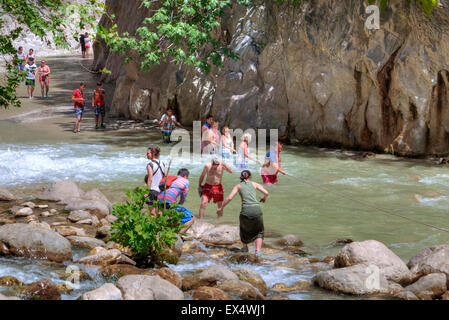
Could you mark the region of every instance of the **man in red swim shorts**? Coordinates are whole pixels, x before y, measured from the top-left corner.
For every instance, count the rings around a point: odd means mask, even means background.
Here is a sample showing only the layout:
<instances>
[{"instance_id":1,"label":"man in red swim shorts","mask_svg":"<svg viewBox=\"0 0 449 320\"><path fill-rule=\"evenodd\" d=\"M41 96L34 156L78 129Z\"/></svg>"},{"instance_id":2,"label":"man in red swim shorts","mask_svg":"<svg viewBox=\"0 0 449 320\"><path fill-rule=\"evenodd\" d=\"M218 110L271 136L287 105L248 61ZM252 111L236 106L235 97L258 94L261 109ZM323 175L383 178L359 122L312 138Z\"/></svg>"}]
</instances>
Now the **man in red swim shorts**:
<instances>
[{"instance_id":1,"label":"man in red swim shorts","mask_svg":"<svg viewBox=\"0 0 449 320\"><path fill-rule=\"evenodd\" d=\"M232 174L233 172L232 168L231 168L223 162L217 159L213 159L211 163L206 164L201 175L199 179L199 185L198 189L201 197L200 215L200 219L204 219L204 214L207 204L213 199L216 204L218 208L220 208L224 199L224 189L222 185L222 178L224 170ZM206 182L203 186L202 183L206 176ZM222 216L218 216L219 218Z\"/></svg>"},{"instance_id":2,"label":"man in red swim shorts","mask_svg":"<svg viewBox=\"0 0 449 320\"><path fill-rule=\"evenodd\" d=\"M272 149L266 154L265 161L264 165L262 166L261 173L262 179L264 184L276 184L278 181L277 176L278 172L284 175L287 174L281 169L280 158L280 153L282 150L282 144L278 141Z\"/></svg>"}]
</instances>

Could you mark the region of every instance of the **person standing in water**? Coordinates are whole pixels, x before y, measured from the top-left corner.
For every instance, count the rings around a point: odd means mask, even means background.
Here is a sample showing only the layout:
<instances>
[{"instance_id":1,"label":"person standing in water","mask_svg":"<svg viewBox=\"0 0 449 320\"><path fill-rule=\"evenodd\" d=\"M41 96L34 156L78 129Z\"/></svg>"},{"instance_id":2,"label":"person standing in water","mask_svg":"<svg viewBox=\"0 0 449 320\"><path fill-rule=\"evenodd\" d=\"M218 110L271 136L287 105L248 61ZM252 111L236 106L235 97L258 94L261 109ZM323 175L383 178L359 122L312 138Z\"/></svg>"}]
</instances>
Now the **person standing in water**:
<instances>
[{"instance_id":1,"label":"person standing in water","mask_svg":"<svg viewBox=\"0 0 449 320\"><path fill-rule=\"evenodd\" d=\"M239 216L240 224L240 237L243 244L242 252L248 252L248 244L254 241L256 242L256 255L260 255L264 237L264 231L263 214L259 203L257 200L257 190L265 195L258 201L265 203L269 193L260 184L251 181L251 172L247 170L242 171L240 178L241 183L235 186L220 208L217 211L217 215L222 216L224 207L231 202L235 195L239 192L242 202L240 217Z\"/></svg>"},{"instance_id":2,"label":"person standing in water","mask_svg":"<svg viewBox=\"0 0 449 320\"><path fill-rule=\"evenodd\" d=\"M200 177L199 180L198 190L201 196L201 204L199 213L200 219L204 219L204 214L207 204L213 199L215 204L220 208L224 199L224 189L222 183L222 177L225 169L229 173L233 173L232 168L217 159L213 159L211 163L206 164ZM206 182L203 186L202 184L205 177L206 177ZM221 215L218 216L220 219Z\"/></svg>"},{"instance_id":3,"label":"person standing in water","mask_svg":"<svg viewBox=\"0 0 449 320\"><path fill-rule=\"evenodd\" d=\"M20 71L24 71L24 69L26 61L25 54L21 45L18 49L16 56L17 62L17 66Z\"/></svg>"},{"instance_id":4,"label":"person standing in water","mask_svg":"<svg viewBox=\"0 0 449 320\"><path fill-rule=\"evenodd\" d=\"M210 150L210 154L213 155L218 155L220 145L220 141L219 122L214 120L211 130L209 130L209 139L211 148Z\"/></svg>"},{"instance_id":5,"label":"person standing in water","mask_svg":"<svg viewBox=\"0 0 449 320\"><path fill-rule=\"evenodd\" d=\"M164 164L159 160L160 154L160 148L154 146L147 149L147 159L151 161L147 164L147 175L145 180L147 185L150 190L150 193L144 196L149 197L148 205L152 205L156 202L161 191L159 185L161 181L166 175L166 169ZM153 207L151 209L151 213L157 213L157 208Z\"/></svg>"},{"instance_id":6,"label":"person standing in water","mask_svg":"<svg viewBox=\"0 0 449 320\"><path fill-rule=\"evenodd\" d=\"M234 144L232 136L230 134L230 130L228 126L224 126L222 129L221 142L221 150L222 160L225 161L231 159L232 155L232 153L236 153L236 151L234 148Z\"/></svg>"},{"instance_id":7,"label":"person standing in water","mask_svg":"<svg viewBox=\"0 0 449 320\"><path fill-rule=\"evenodd\" d=\"M98 81L96 90L94 90L92 97L92 108L94 109L96 126L95 127L97 131L100 127L98 124L100 115L101 115L101 128L106 128L104 124L105 112L105 91L102 87L102 83Z\"/></svg>"},{"instance_id":8,"label":"person standing in water","mask_svg":"<svg viewBox=\"0 0 449 320\"><path fill-rule=\"evenodd\" d=\"M238 167L242 169L247 169L248 167L248 159L253 161L258 162L257 160L253 158L249 155L248 146L252 139L251 134L247 133L245 133L241 138L241 142L239 145L237 153L236 163L237 167Z\"/></svg>"},{"instance_id":9,"label":"person standing in water","mask_svg":"<svg viewBox=\"0 0 449 320\"><path fill-rule=\"evenodd\" d=\"M176 125L184 129L185 129L182 125L181 123L177 122L176 118L173 113L173 109L169 107L166 112L162 117L159 123L161 127L161 133L163 141L163 142L168 144L172 142L171 140L171 136L172 132L174 129L175 125Z\"/></svg>"},{"instance_id":10,"label":"person standing in water","mask_svg":"<svg viewBox=\"0 0 449 320\"><path fill-rule=\"evenodd\" d=\"M26 79L25 83L27 87L27 91L29 96L29 100L33 98L33 94L35 87L35 79L37 71L37 67L35 63L34 64L34 59L33 57L29 57L27 61L27 63L24 68L24 71L26 71Z\"/></svg>"},{"instance_id":11,"label":"person standing in water","mask_svg":"<svg viewBox=\"0 0 449 320\"><path fill-rule=\"evenodd\" d=\"M77 118L74 128L74 133L79 133L81 130L81 124L84 111L84 95L85 83L81 82L79 88L74 90L72 94L72 100L74 103L74 107Z\"/></svg>"},{"instance_id":12,"label":"person standing in water","mask_svg":"<svg viewBox=\"0 0 449 320\"><path fill-rule=\"evenodd\" d=\"M282 150L282 144L278 141L272 149L267 153L265 158L265 162L262 167L261 172L261 176L264 184L276 184L278 181L277 177L278 173L285 175L287 174L281 169L280 162L280 153Z\"/></svg>"},{"instance_id":13,"label":"person standing in water","mask_svg":"<svg viewBox=\"0 0 449 320\"><path fill-rule=\"evenodd\" d=\"M205 124L202 126L201 141L201 153L209 153L210 151L209 147L210 143L210 132L212 129L212 127L214 120L212 115L208 115L210 116L207 116ZM208 148L207 149L207 150L204 149Z\"/></svg>"},{"instance_id":14,"label":"person standing in water","mask_svg":"<svg viewBox=\"0 0 449 320\"><path fill-rule=\"evenodd\" d=\"M170 186L166 191L162 192L158 195L158 202L162 204L163 207L168 208L176 202L178 197L180 197L179 204L175 210L185 213L181 220L181 224L183 224L184 228L180 230L180 234L186 232L193 224L195 220L194 214L182 206L185 202L188 194L189 188L189 182L188 178L190 173L187 169L183 168L178 171L178 175L177 179L172 182Z\"/></svg>"},{"instance_id":15,"label":"person standing in water","mask_svg":"<svg viewBox=\"0 0 449 320\"><path fill-rule=\"evenodd\" d=\"M41 98L43 101L44 97L44 92L45 94L45 98L49 98L48 94L49 90L50 80L50 75L51 71L45 60L41 60L41 66L37 69L37 73L39 76L39 80L41 88Z\"/></svg>"}]
</instances>

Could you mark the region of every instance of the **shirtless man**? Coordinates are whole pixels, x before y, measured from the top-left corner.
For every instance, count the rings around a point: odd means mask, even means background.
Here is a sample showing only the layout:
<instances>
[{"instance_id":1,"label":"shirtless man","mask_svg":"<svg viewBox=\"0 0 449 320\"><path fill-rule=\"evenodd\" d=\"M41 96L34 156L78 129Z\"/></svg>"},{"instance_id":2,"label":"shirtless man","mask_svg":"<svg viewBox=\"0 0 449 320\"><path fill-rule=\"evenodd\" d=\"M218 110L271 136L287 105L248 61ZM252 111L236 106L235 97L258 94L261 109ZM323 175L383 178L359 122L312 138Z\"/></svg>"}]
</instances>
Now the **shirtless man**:
<instances>
[{"instance_id":1,"label":"shirtless man","mask_svg":"<svg viewBox=\"0 0 449 320\"><path fill-rule=\"evenodd\" d=\"M231 168L223 162L217 159L213 159L211 163L205 165L204 169L199 179L199 184L198 188L200 195L202 199L200 209L200 219L204 218L205 209L208 203L213 199L215 204L220 208L224 199L224 189L222 185L222 178L224 170L232 174L233 172L232 168ZM206 183L203 185L201 185L206 175ZM218 214L218 218L222 217Z\"/></svg>"}]
</instances>

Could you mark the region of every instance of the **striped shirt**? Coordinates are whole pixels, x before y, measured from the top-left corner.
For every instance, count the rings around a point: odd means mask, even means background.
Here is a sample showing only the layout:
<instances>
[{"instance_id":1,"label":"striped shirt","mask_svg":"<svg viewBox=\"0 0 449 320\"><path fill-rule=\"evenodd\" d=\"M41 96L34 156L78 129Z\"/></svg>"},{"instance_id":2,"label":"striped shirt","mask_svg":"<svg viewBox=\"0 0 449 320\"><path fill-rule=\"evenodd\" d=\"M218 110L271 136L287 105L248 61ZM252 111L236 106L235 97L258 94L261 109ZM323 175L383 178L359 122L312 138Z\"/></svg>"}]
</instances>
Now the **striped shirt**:
<instances>
[{"instance_id":1,"label":"striped shirt","mask_svg":"<svg viewBox=\"0 0 449 320\"><path fill-rule=\"evenodd\" d=\"M179 197L180 195L180 199L186 200L189 189L189 181L186 179L182 177L178 177L171 185L167 190L165 195L166 199L166 202L170 204L177 202L178 195ZM162 193L158 195L158 200L163 202L164 200L164 192L160 192Z\"/></svg>"}]
</instances>

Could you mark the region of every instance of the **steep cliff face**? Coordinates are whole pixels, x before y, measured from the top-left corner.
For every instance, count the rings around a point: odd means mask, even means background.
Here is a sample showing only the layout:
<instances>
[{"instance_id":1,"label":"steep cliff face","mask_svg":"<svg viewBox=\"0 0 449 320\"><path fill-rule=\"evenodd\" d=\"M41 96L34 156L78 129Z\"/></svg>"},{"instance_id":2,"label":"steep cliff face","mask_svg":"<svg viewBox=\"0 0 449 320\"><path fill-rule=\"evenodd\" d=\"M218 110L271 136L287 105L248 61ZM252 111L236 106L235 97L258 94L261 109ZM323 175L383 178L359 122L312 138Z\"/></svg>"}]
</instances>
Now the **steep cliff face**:
<instances>
[{"instance_id":1,"label":"steep cliff face","mask_svg":"<svg viewBox=\"0 0 449 320\"><path fill-rule=\"evenodd\" d=\"M95 46L98 68L106 67L114 72L107 79L117 83L112 109L114 114L135 119L149 119L158 117L168 105L174 107L182 123L189 125L194 120L202 119L210 112L223 124L236 128L278 128L285 139L309 143L335 145L374 150L390 149L395 152L410 155L449 153L449 1L441 1L444 7L435 11L430 20L414 5L408 6L399 0L381 16L381 30L369 30L365 28L365 0L322 0L306 1L299 9L288 5L275 5L272 0L255 1L254 6L248 8L236 5L222 18L222 38L241 58L237 61L227 60L223 69L214 68L208 76L195 69L186 66L164 65L156 66L148 73L141 72L136 61L124 66L122 58L110 53L101 42ZM120 30L132 32L149 12L138 8L140 1L107 0L108 9L116 15ZM100 23L109 24L105 18Z\"/></svg>"}]
</instances>

